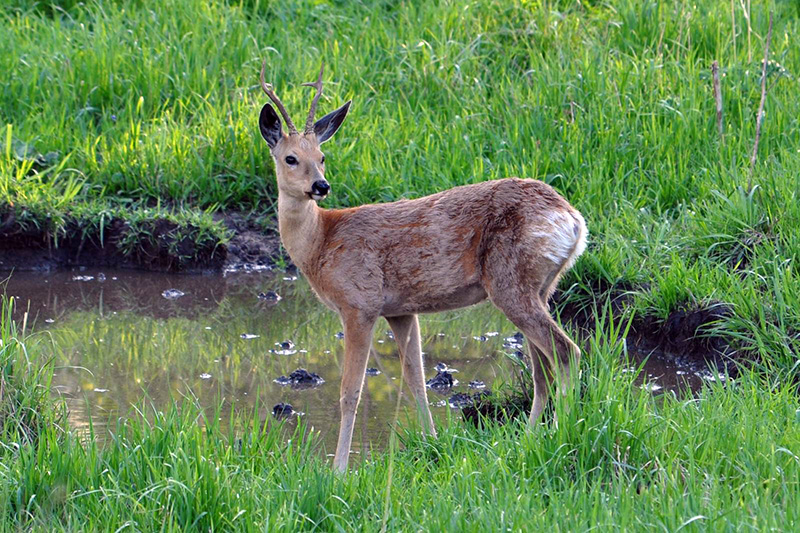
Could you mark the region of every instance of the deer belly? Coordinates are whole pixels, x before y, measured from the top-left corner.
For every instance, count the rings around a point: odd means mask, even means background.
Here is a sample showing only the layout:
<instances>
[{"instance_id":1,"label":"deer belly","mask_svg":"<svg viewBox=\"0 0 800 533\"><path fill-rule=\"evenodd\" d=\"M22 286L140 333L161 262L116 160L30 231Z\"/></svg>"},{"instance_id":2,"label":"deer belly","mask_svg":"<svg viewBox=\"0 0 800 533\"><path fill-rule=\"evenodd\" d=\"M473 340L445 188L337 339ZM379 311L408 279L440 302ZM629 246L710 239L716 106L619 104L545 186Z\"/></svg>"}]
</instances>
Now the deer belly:
<instances>
[{"instance_id":1,"label":"deer belly","mask_svg":"<svg viewBox=\"0 0 800 533\"><path fill-rule=\"evenodd\" d=\"M381 316L398 316L423 313L432 313L461 308L476 304L484 300L487 296L486 292L480 282L462 286L444 292L434 292L423 290L407 293L394 293L388 290L385 296L385 302L381 312Z\"/></svg>"}]
</instances>

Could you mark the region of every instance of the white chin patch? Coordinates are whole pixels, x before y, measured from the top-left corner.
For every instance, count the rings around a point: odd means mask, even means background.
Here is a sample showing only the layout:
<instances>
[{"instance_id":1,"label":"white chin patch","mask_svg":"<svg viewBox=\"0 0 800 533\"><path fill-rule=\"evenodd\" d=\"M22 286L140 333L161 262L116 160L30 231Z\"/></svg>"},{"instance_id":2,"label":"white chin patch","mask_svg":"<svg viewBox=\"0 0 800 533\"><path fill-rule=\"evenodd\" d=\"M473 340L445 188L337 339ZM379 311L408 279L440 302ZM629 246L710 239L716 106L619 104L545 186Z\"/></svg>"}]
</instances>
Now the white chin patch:
<instances>
[{"instance_id":1,"label":"white chin patch","mask_svg":"<svg viewBox=\"0 0 800 533\"><path fill-rule=\"evenodd\" d=\"M321 195L313 194L313 193L310 195L313 200L318 201L319 201L325 198L325 196Z\"/></svg>"}]
</instances>

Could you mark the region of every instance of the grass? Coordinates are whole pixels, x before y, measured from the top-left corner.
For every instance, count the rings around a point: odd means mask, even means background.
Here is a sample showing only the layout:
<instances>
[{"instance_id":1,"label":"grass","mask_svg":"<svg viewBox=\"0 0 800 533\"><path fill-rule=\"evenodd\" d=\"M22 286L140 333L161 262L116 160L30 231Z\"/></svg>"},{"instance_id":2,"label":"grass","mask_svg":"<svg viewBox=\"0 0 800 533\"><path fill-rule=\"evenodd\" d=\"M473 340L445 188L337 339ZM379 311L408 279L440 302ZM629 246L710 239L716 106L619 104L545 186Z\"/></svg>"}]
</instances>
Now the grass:
<instances>
[{"instance_id":1,"label":"grass","mask_svg":"<svg viewBox=\"0 0 800 533\"><path fill-rule=\"evenodd\" d=\"M515 424L478 430L452 424L434 441L403 432L404 450L375 459L344 479L333 475L314 454L314 439L301 432L288 445L255 413L240 422L251 430L241 434L189 405L123 422L111 444L103 450L34 417L50 416L40 394L48 372L34 365L3 314L2 465L0 469L0 509L9 528L62 529L366 529L529 529L556 524L565 530L655 528L671 530L797 529L798 383L800 344L800 149L799 54L793 38L800 29L798 3L787 0L754 1L750 12L726 2L495 0L418 2L298 0L294 1L36 2L12 0L0 16L0 212L57 237L75 224L101 234L109 215L146 225L154 217L178 217L220 242L225 238L211 216L221 209L271 214L276 194L271 162L254 125L264 99L256 83L261 60L268 59L267 75L295 117L305 113L309 93L300 87L326 61L325 111L353 97L351 117L326 149L333 194L325 206L346 206L420 196L456 185L514 175L541 179L553 185L585 214L591 234L590 248L562 283L566 299L592 306L598 286L631 291L633 313L665 318L675 310L724 302L733 313L707 332L724 335L757 364L733 385L711 384L696 398L651 400L614 369L620 347L610 332L599 329L583 361L583 392L558 429L543 427L527 435ZM775 16L764 125L751 188L750 160L759 98L762 46L770 10ZM713 59L721 64L725 135L717 136L710 69ZM388 512L384 512L385 491L391 485Z\"/></svg>"},{"instance_id":2,"label":"grass","mask_svg":"<svg viewBox=\"0 0 800 533\"><path fill-rule=\"evenodd\" d=\"M722 2L664 3L647 0L604 2L482 0L462 2L215 1L171 0L145 8L140 2L13 2L2 16L0 68L8 74L0 84L0 124L5 124L0 164L0 208L57 235L73 224L100 235L110 212L123 220L141 221L165 212L181 220L192 236L223 244L228 234L210 218L219 209L272 214L275 195L272 163L254 125L264 98L256 84L260 61L267 58L267 76L296 118L306 111L308 93L300 87L324 59L328 76L323 108L330 109L351 97L355 103L348 122L327 149L333 194L327 206L345 206L424 195L455 185L514 175L541 179L552 184L586 215L592 237L589 251L566 281L574 297L589 302L592 284L636 288L638 313L666 317L673 310L721 301L731 305L735 314L718 328L771 370L795 368L800 339L797 220L800 183L800 105L796 97L800 60L790 36L798 31L798 8L790 1L756 2L749 12ZM760 88L760 64L768 10L775 13L765 122L751 191L746 189ZM725 137L717 136L709 64L716 59L722 67ZM148 236L132 231L130 252Z\"/></svg>"},{"instance_id":3,"label":"grass","mask_svg":"<svg viewBox=\"0 0 800 533\"><path fill-rule=\"evenodd\" d=\"M55 423L58 418L49 398L52 369L48 362L44 364L40 358L30 356L11 318L13 299L8 299L3 294L0 303L0 438L0 443L4 449L8 450L20 445L29 445L37 442L41 432L47 425Z\"/></svg>"},{"instance_id":4,"label":"grass","mask_svg":"<svg viewBox=\"0 0 800 533\"><path fill-rule=\"evenodd\" d=\"M377 454L346 476L336 475L319 455L315 433L301 424L295 431L272 422L261 406L244 415L225 417L218 411L205 411L187 399L160 412L144 402L130 418L120 421L103 447L57 424L39 424L36 439L24 440L5 422L0 458L0 510L5 528L43 530L159 530L272 531L320 530L375 531L384 523L388 530L446 530L475 531L555 527L568 531L593 529L736 530L793 530L798 524L800 464L800 403L793 386L768 384L756 373L743 374L735 384L709 383L697 397L651 396L636 385L633 374L621 372L623 349L618 329L602 319L592 337L582 365L582 389L569 397L570 410L559 404L559 425L544 424L527 433L519 422L475 428L452 419L435 439L424 438L411 427L397 430L402 447L393 454ZM15 374L21 397L36 398L33 385L46 384L48 372L27 365L24 374ZM11 336L7 311L2 317L3 346L13 345L20 355L28 339ZM42 402L35 407L45 416L52 416L53 406Z\"/></svg>"}]
</instances>

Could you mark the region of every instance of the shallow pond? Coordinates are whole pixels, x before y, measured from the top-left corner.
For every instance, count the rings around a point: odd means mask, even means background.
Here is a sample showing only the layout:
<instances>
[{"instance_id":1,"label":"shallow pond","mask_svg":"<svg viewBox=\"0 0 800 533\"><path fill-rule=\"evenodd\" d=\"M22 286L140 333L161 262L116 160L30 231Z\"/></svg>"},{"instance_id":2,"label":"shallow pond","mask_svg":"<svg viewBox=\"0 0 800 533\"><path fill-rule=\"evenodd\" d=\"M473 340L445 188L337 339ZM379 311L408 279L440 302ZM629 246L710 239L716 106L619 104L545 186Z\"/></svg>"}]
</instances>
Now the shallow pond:
<instances>
[{"instance_id":1,"label":"shallow pond","mask_svg":"<svg viewBox=\"0 0 800 533\"><path fill-rule=\"evenodd\" d=\"M54 388L67 399L72 428L88 428L90 421L100 439L133 406L146 401L161 409L182 396L194 398L204 407L217 407L222 399L221 417L227 418L231 411L245 412L258 405L264 418L278 402L290 403L313 428L319 431L328 454L335 448L338 419L338 392L343 356L338 317L318 303L305 281L291 274L268 272L205 276L185 276L126 271L86 270L54 273L15 273L6 281L5 293L16 298L15 320L35 334L36 341L55 362ZM438 362L456 370L457 385L445 394L428 392L435 416L442 420L451 410L446 401L453 392L476 392L468 384L475 379L484 382L488 390L499 381L510 381L514 370L508 338L517 332L491 305L483 304L469 309L421 317L426 378L434 377ZM352 449L362 453L386 447L402 375L396 348L385 321L378 322L370 365L376 372L366 378ZM700 377L651 357L644 368L653 391L698 384ZM301 367L319 375L325 383L309 388L297 388L274 381ZM406 389L402 392L400 421L413 418L411 397Z\"/></svg>"}]
</instances>

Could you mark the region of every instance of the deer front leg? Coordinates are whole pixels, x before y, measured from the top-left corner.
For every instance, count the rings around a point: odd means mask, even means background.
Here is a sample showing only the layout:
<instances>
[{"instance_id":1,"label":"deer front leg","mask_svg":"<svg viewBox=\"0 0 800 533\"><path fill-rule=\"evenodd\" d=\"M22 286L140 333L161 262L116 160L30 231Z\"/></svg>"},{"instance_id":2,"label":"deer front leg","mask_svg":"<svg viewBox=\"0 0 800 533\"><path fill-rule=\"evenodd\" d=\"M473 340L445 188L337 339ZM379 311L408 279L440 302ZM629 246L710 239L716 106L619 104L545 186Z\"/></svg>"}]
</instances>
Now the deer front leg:
<instances>
[{"instance_id":1,"label":"deer front leg","mask_svg":"<svg viewBox=\"0 0 800 533\"><path fill-rule=\"evenodd\" d=\"M414 396L419 417L425 433L435 437L436 433L428 402L424 376L418 315L406 315L397 317L387 317L387 321L392 329L400 354L403 366L404 380Z\"/></svg>"},{"instance_id":2,"label":"deer front leg","mask_svg":"<svg viewBox=\"0 0 800 533\"><path fill-rule=\"evenodd\" d=\"M334 467L343 473L347 468L357 407L360 399L371 343L376 318L367 318L356 312L342 313L342 320L344 328L345 353L340 393L340 399L341 419L337 447L334 459Z\"/></svg>"}]
</instances>

